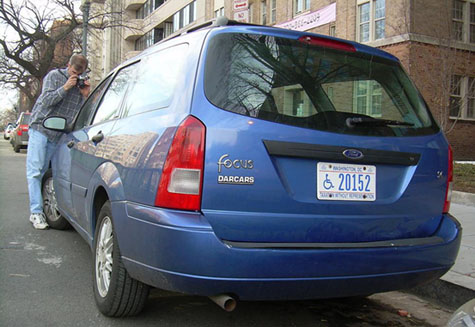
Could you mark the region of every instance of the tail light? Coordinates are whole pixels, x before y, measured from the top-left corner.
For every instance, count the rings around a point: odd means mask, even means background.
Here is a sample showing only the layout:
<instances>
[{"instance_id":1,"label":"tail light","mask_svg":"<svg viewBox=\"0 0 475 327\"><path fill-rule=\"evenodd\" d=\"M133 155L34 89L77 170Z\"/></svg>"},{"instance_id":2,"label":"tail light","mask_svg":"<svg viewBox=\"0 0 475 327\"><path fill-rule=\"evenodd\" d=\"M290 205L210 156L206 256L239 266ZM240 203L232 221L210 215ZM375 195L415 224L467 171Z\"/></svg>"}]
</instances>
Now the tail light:
<instances>
[{"instance_id":1,"label":"tail light","mask_svg":"<svg viewBox=\"0 0 475 327\"><path fill-rule=\"evenodd\" d=\"M452 192L453 176L453 154L451 146L449 144L448 151L448 168L447 175L446 196L444 205L443 212L444 213L448 213L450 208Z\"/></svg>"},{"instance_id":2,"label":"tail light","mask_svg":"<svg viewBox=\"0 0 475 327\"><path fill-rule=\"evenodd\" d=\"M28 132L28 125L20 125L17 130L17 134L18 136L22 136L23 131L24 132Z\"/></svg>"},{"instance_id":3,"label":"tail light","mask_svg":"<svg viewBox=\"0 0 475 327\"><path fill-rule=\"evenodd\" d=\"M298 39L301 42L306 43L312 45L324 47L339 50L351 52L356 52L356 51L355 47L351 44L344 42L336 40L318 37L312 36L303 36Z\"/></svg>"},{"instance_id":4,"label":"tail light","mask_svg":"<svg viewBox=\"0 0 475 327\"><path fill-rule=\"evenodd\" d=\"M178 127L166 159L159 184L155 202L156 206L176 209L189 210L201 210L201 198L204 162L205 132L205 127L203 123L193 116L188 116Z\"/></svg>"}]
</instances>

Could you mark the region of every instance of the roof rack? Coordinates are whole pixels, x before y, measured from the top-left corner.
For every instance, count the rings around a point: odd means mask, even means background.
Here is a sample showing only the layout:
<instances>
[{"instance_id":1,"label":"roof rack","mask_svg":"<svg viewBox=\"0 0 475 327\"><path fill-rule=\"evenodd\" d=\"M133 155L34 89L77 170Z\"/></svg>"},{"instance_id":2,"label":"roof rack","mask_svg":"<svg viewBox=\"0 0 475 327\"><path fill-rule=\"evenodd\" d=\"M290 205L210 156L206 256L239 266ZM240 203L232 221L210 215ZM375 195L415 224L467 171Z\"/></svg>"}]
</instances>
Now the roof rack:
<instances>
[{"instance_id":1,"label":"roof rack","mask_svg":"<svg viewBox=\"0 0 475 327\"><path fill-rule=\"evenodd\" d=\"M261 25L240 22L233 20L231 20L224 16L220 16L220 17L207 21L199 25L189 27L189 28L182 31L181 33L173 34L161 40L156 44L159 44L177 37L183 35L199 30L207 28L226 26L234 26L238 25L253 26L263 26Z\"/></svg>"},{"instance_id":2,"label":"roof rack","mask_svg":"<svg viewBox=\"0 0 475 327\"><path fill-rule=\"evenodd\" d=\"M239 22L240 21L231 20L224 16L221 16L214 19L205 22L199 25L195 26L193 26L183 31L180 35L185 34L196 31L201 29L214 27L229 26L243 25L246 26L261 26L261 25Z\"/></svg>"}]
</instances>

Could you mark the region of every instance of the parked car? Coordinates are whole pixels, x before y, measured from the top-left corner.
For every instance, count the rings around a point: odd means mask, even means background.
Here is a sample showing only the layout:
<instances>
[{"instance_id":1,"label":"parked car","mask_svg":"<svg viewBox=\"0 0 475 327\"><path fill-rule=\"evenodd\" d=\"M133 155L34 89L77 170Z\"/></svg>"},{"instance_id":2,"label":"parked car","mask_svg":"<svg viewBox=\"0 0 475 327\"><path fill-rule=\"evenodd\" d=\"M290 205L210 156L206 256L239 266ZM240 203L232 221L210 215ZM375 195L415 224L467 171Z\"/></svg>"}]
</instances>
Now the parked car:
<instances>
[{"instance_id":1,"label":"parked car","mask_svg":"<svg viewBox=\"0 0 475 327\"><path fill-rule=\"evenodd\" d=\"M12 133L10 142L15 152L19 152L21 148L27 148L29 136L28 135L30 117L30 113L22 112L19 117L16 123L16 126Z\"/></svg>"},{"instance_id":2,"label":"parked car","mask_svg":"<svg viewBox=\"0 0 475 327\"><path fill-rule=\"evenodd\" d=\"M461 239L461 225L449 213L453 166L450 146L416 88L401 67L397 58L386 52L357 43L311 33L245 24L219 19L153 46L116 68L94 90L71 126L62 117L50 117L42 125L64 132L52 163L53 175L45 179L44 188L49 207L48 222L52 227L65 228L69 222L94 250L94 295L99 310L107 316L122 316L140 313L151 287L205 296L215 296L230 310L237 300L290 300L355 296L413 287L444 275L455 262Z\"/></svg>"},{"instance_id":3,"label":"parked car","mask_svg":"<svg viewBox=\"0 0 475 327\"><path fill-rule=\"evenodd\" d=\"M14 129L14 125L11 123L10 122L7 126L6 128L5 126L4 133L4 138L5 140L9 140L11 136L12 132Z\"/></svg>"}]
</instances>

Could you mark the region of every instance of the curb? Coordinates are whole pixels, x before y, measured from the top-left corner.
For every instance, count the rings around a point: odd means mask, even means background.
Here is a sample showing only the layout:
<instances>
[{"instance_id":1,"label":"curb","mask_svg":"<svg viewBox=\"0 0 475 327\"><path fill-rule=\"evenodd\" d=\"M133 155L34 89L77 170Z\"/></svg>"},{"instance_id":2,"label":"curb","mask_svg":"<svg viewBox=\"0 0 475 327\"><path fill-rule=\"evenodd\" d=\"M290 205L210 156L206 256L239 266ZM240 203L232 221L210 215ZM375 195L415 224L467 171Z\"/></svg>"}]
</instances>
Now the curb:
<instances>
[{"instance_id":1,"label":"curb","mask_svg":"<svg viewBox=\"0 0 475 327\"><path fill-rule=\"evenodd\" d=\"M450 309L455 310L467 302L475 298L475 290L470 289L444 280L440 279L428 283L411 289L403 290L403 291L420 297L432 302Z\"/></svg>"},{"instance_id":2,"label":"curb","mask_svg":"<svg viewBox=\"0 0 475 327\"><path fill-rule=\"evenodd\" d=\"M472 206L475 206L475 194L473 193L463 192L457 191L453 191L452 194L452 202L454 203Z\"/></svg>"}]
</instances>

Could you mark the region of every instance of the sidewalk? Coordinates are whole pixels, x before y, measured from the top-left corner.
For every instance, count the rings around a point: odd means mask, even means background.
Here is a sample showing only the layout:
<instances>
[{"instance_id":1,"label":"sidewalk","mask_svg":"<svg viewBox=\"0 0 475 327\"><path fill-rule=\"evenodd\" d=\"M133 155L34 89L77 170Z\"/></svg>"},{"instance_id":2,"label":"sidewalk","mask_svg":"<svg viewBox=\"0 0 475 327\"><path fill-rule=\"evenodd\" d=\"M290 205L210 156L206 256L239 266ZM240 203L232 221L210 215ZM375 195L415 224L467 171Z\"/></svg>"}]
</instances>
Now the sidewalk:
<instances>
[{"instance_id":1,"label":"sidewalk","mask_svg":"<svg viewBox=\"0 0 475 327\"><path fill-rule=\"evenodd\" d=\"M439 279L431 283L414 288L409 292L426 297L431 298L453 309L457 308L475 297L475 194L459 192L454 192L452 198L450 212L461 224L463 229L461 246L459 252L456 262L452 269Z\"/></svg>"},{"instance_id":2,"label":"sidewalk","mask_svg":"<svg viewBox=\"0 0 475 327\"><path fill-rule=\"evenodd\" d=\"M455 264L449 272L442 277L443 280L471 289L475 291L475 201L472 205L453 203L451 205L450 213L456 218L458 219L461 224L463 229L462 236L462 241L458 256Z\"/></svg>"}]
</instances>

